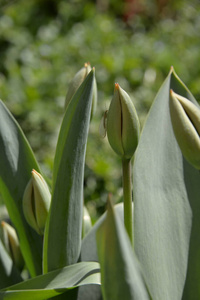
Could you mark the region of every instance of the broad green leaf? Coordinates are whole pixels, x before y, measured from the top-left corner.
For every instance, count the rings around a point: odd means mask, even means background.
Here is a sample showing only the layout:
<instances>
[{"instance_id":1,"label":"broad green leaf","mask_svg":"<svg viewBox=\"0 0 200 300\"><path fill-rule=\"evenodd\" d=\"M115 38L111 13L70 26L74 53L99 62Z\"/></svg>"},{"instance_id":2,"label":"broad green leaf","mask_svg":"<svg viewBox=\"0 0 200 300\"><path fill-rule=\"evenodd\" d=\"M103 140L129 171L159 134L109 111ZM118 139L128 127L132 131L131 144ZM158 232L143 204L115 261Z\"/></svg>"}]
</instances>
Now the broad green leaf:
<instances>
[{"instance_id":1,"label":"broad green leaf","mask_svg":"<svg viewBox=\"0 0 200 300\"><path fill-rule=\"evenodd\" d=\"M85 237L82 242L81 253L81 261L98 261L97 247L96 238L96 233L98 229L102 224L105 220L107 213L106 211L98 220L89 232ZM102 299L102 295L100 286L96 285L87 285L79 287L77 300L100 300ZM120 203L114 206L115 212L117 215L121 220L123 222L124 213L123 210L123 203Z\"/></svg>"},{"instance_id":2,"label":"broad green leaf","mask_svg":"<svg viewBox=\"0 0 200 300\"><path fill-rule=\"evenodd\" d=\"M189 253L188 266L185 285L183 294L182 299L187 300L200 299L200 288L199 284L200 280L200 239L199 235L200 221L200 186L200 172L193 168L187 161L183 159L183 167L184 181L186 190L189 203L192 210L192 225L190 238L189 249ZM198 105L197 101L195 99L188 89L187 89L174 72L172 79L172 88L177 92L189 99L195 104ZM177 80L180 83L177 87ZM184 91L182 87L185 87Z\"/></svg>"},{"instance_id":3,"label":"broad green leaf","mask_svg":"<svg viewBox=\"0 0 200 300\"><path fill-rule=\"evenodd\" d=\"M82 262L76 264L53 271L50 272L44 275L41 275L34 278L15 285L8 288L0 291L0 299L28 300L27 299L41 300L50 298L65 292L68 289L76 288L76 287L89 284L100 284L100 274L99 263L95 262Z\"/></svg>"},{"instance_id":4,"label":"broad green leaf","mask_svg":"<svg viewBox=\"0 0 200 300\"><path fill-rule=\"evenodd\" d=\"M54 163L52 195L52 200L49 217L45 231L44 252L44 272L78 262L81 246L82 225L83 207L83 189L84 167L86 146L91 110L93 85L94 81L94 71L91 71L76 93L68 106L62 123L57 146Z\"/></svg>"},{"instance_id":5,"label":"broad green leaf","mask_svg":"<svg viewBox=\"0 0 200 300\"><path fill-rule=\"evenodd\" d=\"M10 257L6 251L1 240L0 241L0 289L4 288L10 285L20 282L22 279L18 270L13 264L13 263Z\"/></svg>"},{"instance_id":6,"label":"broad green leaf","mask_svg":"<svg viewBox=\"0 0 200 300\"><path fill-rule=\"evenodd\" d=\"M21 248L26 264L32 276L39 274L41 274L42 254L42 240L30 227L25 220L22 209L22 199L25 188L31 176L32 169L40 170L31 149L22 131L17 123L3 103L4 102L0 101L0 192L6 205L11 219L16 229L19 236Z\"/></svg>"},{"instance_id":7,"label":"broad green leaf","mask_svg":"<svg viewBox=\"0 0 200 300\"><path fill-rule=\"evenodd\" d=\"M122 300L120 299L129 300L143 300L150 299L143 277L139 263L134 253L129 239L125 230L124 225L114 212L112 205L108 201L108 210L106 219L97 232L97 240L98 252L101 269L101 277L103 297L104 300Z\"/></svg>"},{"instance_id":8,"label":"broad green leaf","mask_svg":"<svg viewBox=\"0 0 200 300\"><path fill-rule=\"evenodd\" d=\"M200 210L200 177L198 172L185 161L177 143L173 131L169 111L169 92L171 88L177 93L195 102L194 98L172 69L167 78L160 89L152 106L142 132L138 148L136 152L134 164L134 196L135 206L134 215L135 223L134 238L135 250L143 269L147 285L154 300L180 300L182 295L186 278L188 261L188 255L190 252L189 265L190 275L194 270L200 248L199 237L194 240L194 236L199 235L199 222L195 216L199 216ZM193 276L197 286L197 279L200 280L200 276ZM194 212L194 207L197 209L198 213ZM200 298L199 293L195 300ZM188 297L187 300L195 298ZM191 237L191 227L193 228ZM191 255L196 255L192 259Z\"/></svg>"},{"instance_id":9,"label":"broad green leaf","mask_svg":"<svg viewBox=\"0 0 200 300\"><path fill-rule=\"evenodd\" d=\"M200 175L199 171L198 171L193 168L185 161L184 164L184 176L188 197L191 207L193 215L192 222L192 228L189 247L189 255L187 275L182 299L187 300L200 299L200 288L199 284L200 280L200 235L199 237L200 220Z\"/></svg>"}]
</instances>

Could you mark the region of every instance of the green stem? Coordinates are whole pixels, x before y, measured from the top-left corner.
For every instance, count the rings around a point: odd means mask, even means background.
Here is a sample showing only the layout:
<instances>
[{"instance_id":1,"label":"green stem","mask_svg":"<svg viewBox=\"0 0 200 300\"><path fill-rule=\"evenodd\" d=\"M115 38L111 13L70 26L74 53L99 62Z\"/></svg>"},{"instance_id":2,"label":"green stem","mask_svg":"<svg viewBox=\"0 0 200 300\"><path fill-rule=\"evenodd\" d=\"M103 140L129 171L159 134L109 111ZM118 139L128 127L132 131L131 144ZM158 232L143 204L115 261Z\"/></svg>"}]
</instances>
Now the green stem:
<instances>
[{"instance_id":1,"label":"green stem","mask_svg":"<svg viewBox=\"0 0 200 300\"><path fill-rule=\"evenodd\" d=\"M124 159L122 160L123 178L123 185L124 205L124 224L131 242L132 245L133 243L133 217L132 198L132 193L131 174L131 160L129 159Z\"/></svg>"}]
</instances>

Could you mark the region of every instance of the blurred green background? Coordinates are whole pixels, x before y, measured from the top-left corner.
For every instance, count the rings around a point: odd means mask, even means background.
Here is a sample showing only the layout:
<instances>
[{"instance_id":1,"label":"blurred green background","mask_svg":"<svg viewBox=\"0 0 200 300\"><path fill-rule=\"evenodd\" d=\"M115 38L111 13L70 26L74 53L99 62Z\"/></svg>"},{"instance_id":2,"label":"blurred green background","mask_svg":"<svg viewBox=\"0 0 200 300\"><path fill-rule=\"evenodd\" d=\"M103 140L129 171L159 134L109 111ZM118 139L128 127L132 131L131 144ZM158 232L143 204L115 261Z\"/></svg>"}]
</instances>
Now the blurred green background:
<instances>
[{"instance_id":1,"label":"blurred green background","mask_svg":"<svg viewBox=\"0 0 200 300\"><path fill-rule=\"evenodd\" d=\"M136 107L142 126L148 111L157 92L168 73L172 64L177 73L191 90L195 97L199 99L200 93L200 1L196 0L187 1L183 0L98 0L94 1L84 0L0 0L0 97L6 104L21 126L31 145L45 175L51 179L52 174L53 160L58 134L64 111L64 102L69 82L78 70L88 61L95 67L98 87L98 108L91 124L87 152L85 176L85 202L94 219L104 211L108 192L113 193L115 202L120 201L122 194L120 161L110 147L106 138L102 139L99 134L99 124L104 111L108 109L114 88L114 83L118 82L130 95Z\"/></svg>"}]
</instances>

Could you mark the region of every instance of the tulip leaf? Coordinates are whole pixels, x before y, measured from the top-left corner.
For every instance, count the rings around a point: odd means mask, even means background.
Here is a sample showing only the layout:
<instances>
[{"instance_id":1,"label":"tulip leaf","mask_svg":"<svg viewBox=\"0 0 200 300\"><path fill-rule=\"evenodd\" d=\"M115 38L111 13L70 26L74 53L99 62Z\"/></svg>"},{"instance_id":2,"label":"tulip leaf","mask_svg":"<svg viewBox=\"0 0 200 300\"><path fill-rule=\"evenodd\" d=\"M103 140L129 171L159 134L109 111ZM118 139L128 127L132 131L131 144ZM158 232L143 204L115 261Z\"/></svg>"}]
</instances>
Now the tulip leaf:
<instances>
[{"instance_id":1,"label":"tulip leaf","mask_svg":"<svg viewBox=\"0 0 200 300\"><path fill-rule=\"evenodd\" d=\"M192 212L192 225L190 237L189 250L188 266L185 285L182 297L183 300L187 300L200 299L200 289L199 285L200 279L200 239L199 235L200 221L200 200L200 172L192 167L187 161L183 159L183 171L185 187L187 192L188 201L190 205ZM172 81L172 88L174 88L174 91L182 95L187 98L200 108L197 102L189 90L184 85L177 76L175 72L173 72Z\"/></svg>"},{"instance_id":2,"label":"tulip leaf","mask_svg":"<svg viewBox=\"0 0 200 300\"><path fill-rule=\"evenodd\" d=\"M53 178L52 197L50 212L45 232L44 251L44 272L66 266L77 262L79 258L81 246L83 206L83 187L84 171L85 155L91 110L93 85L94 81L94 71L92 70L83 82L67 107L66 112L61 127L54 162Z\"/></svg>"},{"instance_id":3,"label":"tulip leaf","mask_svg":"<svg viewBox=\"0 0 200 300\"><path fill-rule=\"evenodd\" d=\"M171 88L177 93L188 98L195 103L195 100L191 94L172 69L157 95L148 115L135 156L134 167L134 200L135 204L134 217L135 222L134 233L134 238L135 250L142 267L147 285L154 300L178 300L182 299L185 281L186 279L185 295L190 290L189 294L195 293L193 298L187 296L183 299L200 299L200 294L198 285L200 278L200 268L197 266L200 260L199 216L200 210L200 173L187 163L183 157L174 135L171 123L169 108L169 92Z\"/></svg>"},{"instance_id":4,"label":"tulip leaf","mask_svg":"<svg viewBox=\"0 0 200 300\"><path fill-rule=\"evenodd\" d=\"M98 252L101 269L101 276L103 299L108 300L122 300L120 299L129 300L133 299L136 300L145 300L150 299L139 263L134 253L129 239L125 230L124 225L118 217L109 201L108 204L108 210L106 220L100 227L97 232L97 240Z\"/></svg>"},{"instance_id":5,"label":"tulip leaf","mask_svg":"<svg viewBox=\"0 0 200 300\"><path fill-rule=\"evenodd\" d=\"M6 251L1 240L0 241L0 279L1 277L0 284L0 289L4 288L8 286L19 282L23 280L22 279L18 270L13 264L13 262L12 260Z\"/></svg>"},{"instance_id":6,"label":"tulip leaf","mask_svg":"<svg viewBox=\"0 0 200 300\"><path fill-rule=\"evenodd\" d=\"M24 217L22 207L22 199L25 188L31 176L32 169L40 170L31 149L22 131L14 118L5 106L1 100L0 102L0 191L10 216L19 236L21 248L26 264L32 276L39 274L41 274L42 254L42 240L27 223Z\"/></svg>"},{"instance_id":7,"label":"tulip leaf","mask_svg":"<svg viewBox=\"0 0 200 300\"><path fill-rule=\"evenodd\" d=\"M0 299L6 299L23 300L30 299L39 300L48 299L55 296L59 295L65 292L70 289L89 284L100 284L100 274L99 263L95 262L81 262L76 264L53 271L50 272L44 275L41 275L34 278L12 286L0 291ZM65 297L67 298L67 292Z\"/></svg>"},{"instance_id":8,"label":"tulip leaf","mask_svg":"<svg viewBox=\"0 0 200 300\"><path fill-rule=\"evenodd\" d=\"M105 212L98 220L89 232L85 237L82 242L81 253L81 261L98 261L97 247L96 238L96 234L99 228L105 220L106 216L107 216L107 212ZM79 287L77 300L100 300L102 299L102 295L100 286L96 285L86 285ZM124 213L123 208L123 203L120 203L114 206L115 212L121 220L123 222Z\"/></svg>"}]
</instances>

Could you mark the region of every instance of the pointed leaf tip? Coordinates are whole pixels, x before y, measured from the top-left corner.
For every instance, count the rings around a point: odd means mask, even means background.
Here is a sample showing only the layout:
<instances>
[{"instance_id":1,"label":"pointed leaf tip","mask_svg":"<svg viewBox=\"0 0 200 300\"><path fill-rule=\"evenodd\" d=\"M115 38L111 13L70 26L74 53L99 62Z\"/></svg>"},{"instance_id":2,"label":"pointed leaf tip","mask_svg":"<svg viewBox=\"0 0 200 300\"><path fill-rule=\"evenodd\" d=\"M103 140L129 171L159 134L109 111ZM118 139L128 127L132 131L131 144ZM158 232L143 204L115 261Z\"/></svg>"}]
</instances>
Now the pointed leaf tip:
<instances>
[{"instance_id":1,"label":"pointed leaf tip","mask_svg":"<svg viewBox=\"0 0 200 300\"><path fill-rule=\"evenodd\" d=\"M108 194L107 203L107 209L109 212L113 212L112 196L112 194L111 193Z\"/></svg>"}]
</instances>

